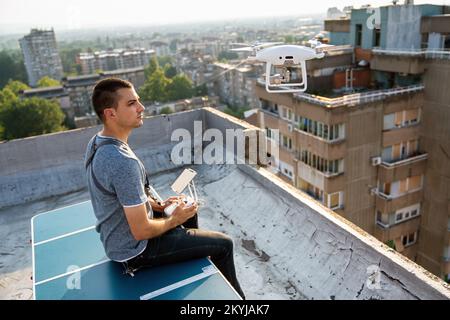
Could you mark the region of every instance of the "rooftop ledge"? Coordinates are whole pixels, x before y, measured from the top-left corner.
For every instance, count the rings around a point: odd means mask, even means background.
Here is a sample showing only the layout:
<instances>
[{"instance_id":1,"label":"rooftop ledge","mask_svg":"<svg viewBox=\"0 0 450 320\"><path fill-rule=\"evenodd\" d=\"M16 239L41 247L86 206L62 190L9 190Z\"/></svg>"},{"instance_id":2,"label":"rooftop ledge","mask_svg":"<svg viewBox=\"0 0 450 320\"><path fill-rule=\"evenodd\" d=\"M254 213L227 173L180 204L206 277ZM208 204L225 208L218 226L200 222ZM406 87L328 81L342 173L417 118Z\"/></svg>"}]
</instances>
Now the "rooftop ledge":
<instances>
[{"instance_id":1,"label":"rooftop ledge","mask_svg":"<svg viewBox=\"0 0 450 320\"><path fill-rule=\"evenodd\" d=\"M293 93L293 97L298 100L305 101L314 104L323 106L328 108L332 108L346 106L354 106L383 100L394 96L423 91L424 89L424 85L420 84L418 85L414 85L389 89L367 91L367 92L344 95L337 98L331 98L305 93ZM265 86L265 81L262 79L258 79L257 83L261 86ZM278 87L278 89L283 89L283 87Z\"/></svg>"},{"instance_id":2,"label":"rooftop ledge","mask_svg":"<svg viewBox=\"0 0 450 320\"><path fill-rule=\"evenodd\" d=\"M450 59L450 49L409 49L393 48L389 49L389 48L384 49L380 48L374 48L371 53L382 55L390 55L403 56L418 57L430 59Z\"/></svg>"},{"instance_id":3,"label":"rooftop ledge","mask_svg":"<svg viewBox=\"0 0 450 320\"><path fill-rule=\"evenodd\" d=\"M238 277L248 299L450 299L450 289L447 284L302 192L284 181L263 167L252 165L191 165L199 173L196 182L199 195L205 202L199 213L200 227L221 231L231 235L235 244L235 258ZM0 143L0 228L2 251L12 254L0 255L0 283L2 288L0 298L25 298L19 293L31 289L31 248L28 244L30 218L36 214L62 205L60 199L64 197L65 205L88 200L82 163L85 146L92 135L99 131L99 126ZM165 197L170 194L167 186L172 183L184 166L176 166L170 160L170 151L173 145L170 140L170 133L177 128L184 128L193 133L194 121L203 121L203 129L215 128L222 132L227 129L256 128L212 108L205 108L168 115L147 118L141 128L135 130L130 139L130 144L147 167L154 185Z\"/></svg>"}]
</instances>

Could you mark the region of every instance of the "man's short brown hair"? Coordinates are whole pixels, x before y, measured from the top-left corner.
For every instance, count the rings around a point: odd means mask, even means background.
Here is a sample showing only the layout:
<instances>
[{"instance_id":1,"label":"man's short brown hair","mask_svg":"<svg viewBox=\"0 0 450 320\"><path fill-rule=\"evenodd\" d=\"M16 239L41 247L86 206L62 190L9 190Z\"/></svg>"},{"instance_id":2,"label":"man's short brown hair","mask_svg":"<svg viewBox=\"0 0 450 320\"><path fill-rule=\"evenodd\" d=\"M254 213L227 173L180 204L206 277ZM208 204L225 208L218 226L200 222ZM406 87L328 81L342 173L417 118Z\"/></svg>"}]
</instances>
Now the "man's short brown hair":
<instances>
[{"instance_id":1,"label":"man's short brown hair","mask_svg":"<svg viewBox=\"0 0 450 320\"><path fill-rule=\"evenodd\" d=\"M107 78L98 82L95 86L93 92L92 99L92 103L95 111L98 116L103 123L104 121L104 115L103 113L106 108L117 108L118 99L117 94L117 90L124 88L133 88L133 85L128 81L117 78Z\"/></svg>"}]
</instances>

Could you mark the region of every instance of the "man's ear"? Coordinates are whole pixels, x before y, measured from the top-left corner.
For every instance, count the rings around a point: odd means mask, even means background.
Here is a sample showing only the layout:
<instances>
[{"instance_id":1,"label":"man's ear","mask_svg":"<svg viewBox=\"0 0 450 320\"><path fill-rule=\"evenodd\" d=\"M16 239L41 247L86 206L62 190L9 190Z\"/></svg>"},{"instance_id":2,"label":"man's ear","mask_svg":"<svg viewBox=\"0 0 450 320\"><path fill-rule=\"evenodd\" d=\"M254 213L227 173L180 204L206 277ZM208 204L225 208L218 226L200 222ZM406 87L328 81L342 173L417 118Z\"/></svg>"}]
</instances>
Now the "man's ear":
<instances>
[{"instance_id":1,"label":"man's ear","mask_svg":"<svg viewBox=\"0 0 450 320\"><path fill-rule=\"evenodd\" d=\"M105 116L105 118L114 118L116 116L115 111L115 109L113 108L105 108L103 112Z\"/></svg>"}]
</instances>

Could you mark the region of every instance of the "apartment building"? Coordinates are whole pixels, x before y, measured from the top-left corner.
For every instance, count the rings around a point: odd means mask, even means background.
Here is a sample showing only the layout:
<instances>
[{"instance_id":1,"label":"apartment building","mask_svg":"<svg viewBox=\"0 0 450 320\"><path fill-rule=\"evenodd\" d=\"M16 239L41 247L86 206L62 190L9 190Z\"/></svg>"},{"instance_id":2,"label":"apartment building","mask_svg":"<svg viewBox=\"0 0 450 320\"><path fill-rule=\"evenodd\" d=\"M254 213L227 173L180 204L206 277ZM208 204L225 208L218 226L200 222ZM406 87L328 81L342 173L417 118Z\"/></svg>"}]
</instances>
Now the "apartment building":
<instances>
[{"instance_id":1,"label":"apartment building","mask_svg":"<svg viewBox=\"0 0 450 320\"><path fill-rule=\"evenodd\" d=\"M27 73L29 86L36 87L38 82L42 77L47 76L59 81L63 76L63 72L62 63L57 48L55 34L53 29L47 30L32 29L30 33L19 40L20 45L24 59L24 62Z\"/></svg>"},{"instance_id":2,"label":"apartment building","mask_svg":"<svg viewBox=\"0 0 450 320\"><path fill-rule=\"evenodd\" d=\"M116 49L109 51L100 51L91 53L87 52L81 53L77 56L77 63L81 66L82 74L86 75L95 73L99 70L104 71L111 71L121 69L127 69L143 67L147 65L155 52L154 50L138 49L129 50L123 49Z\"/></svg>"},{"instance_id":3,"label":"apartment building","mask_svg":"<svg viewBox=\"0 0 450 320\"><path fill-rule=\"evenodd\" d=\"M284 94L270 94L265 91L263 79L257 82L256 93L260 102L260 110L257 125L266 130L268 141L280 144L278 156L272 155L269 143L268 153L272 158L272 166L281 176L325 205L438 276L448 280L450 272L450 91L447 83L450 78L450 55L449 48L450 20L449 7L433 5L391 5L386 7L353 9L349 19L327 20L324 28L330 32L330 42L336 46L329 49L322 60L308 61L308 93ZM372 26L367 21L375 20Z\"/></svg>"},{"instance_id":4,"label":"apartment building","mask_svg":"<svg viewBox=\"0 0 450 320\"><path fill-rule=\"evenodd\" d=\"M213 76L214 82L214 93L220 97L223 102L233 106L256 108L259 104L255 91L255 85L257 81L258 74L262 74L263 65L259 63L236 66L236 64L216 62L214 64L214 72Z\"/></svg>"}]
</instances>

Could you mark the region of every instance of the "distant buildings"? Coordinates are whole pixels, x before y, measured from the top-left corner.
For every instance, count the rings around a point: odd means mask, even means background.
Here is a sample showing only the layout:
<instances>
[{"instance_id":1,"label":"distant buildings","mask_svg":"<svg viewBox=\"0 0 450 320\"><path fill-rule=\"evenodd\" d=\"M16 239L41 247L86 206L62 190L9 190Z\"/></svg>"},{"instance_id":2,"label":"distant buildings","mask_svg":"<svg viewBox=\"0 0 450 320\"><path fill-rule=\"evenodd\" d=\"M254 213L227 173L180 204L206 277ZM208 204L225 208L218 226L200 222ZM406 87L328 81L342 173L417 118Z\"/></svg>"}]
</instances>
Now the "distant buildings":
<instances>
[{"instance_id":1,"label":"distant buildings","mask_svg":"<svg viewBox=\"0 0 450 320\"><path fill-rule=\"evenodd\" d=\"M239 107L246 107L255 108L259 105L258 98L255 92L256 83L258 75L263 74L263 64L248 64L237 67L232 64L216 62L214 64L215 70L212 77L212 81L214 93L220 97L222 101L232 106Z\"/></svg>"},{"instance_id":2,"label":"distant buildings","mask_svg":"<svg viewBox=\"0 0 450 320\"><path fill-rule=\"evenodd\" d=\"M80 53L77 58L77 63L81 66L82 74L85 75L96 73L98 71L111 71L119 69L126 69L142 67L148 64L151 58L155 53L155 50L137 49L130 50L122 49L117 49L109 51L102 51L91 53Z\"/></svg>"},{"instance_id":3,"label":"distant buildings","mask_svg":"<svg viewBox=\"0 0 450 320\"><path fill-rule=\"evenodd\" d=\"M168 43L167 43L163 41L153 41L151 42L150 43L150 49L154 50L157 56L166 56L170 54L170 49Z\"/></svg>"},{"instance_id":4,"label":"distant buildings","mask_svg":"<svg viewBox=\"0 0 450 320\"><path fill-rule=\"evenodd\" d=\"M40 79L45 76L58 80L60 80L63 76L63 69L60 57L58 53L54 31L53 30L44 30L32 29L30 33L19 40L22 51L24 57L24 61L28 77L28 82L30 86L35 87Z\"/></svg>"},{"instance_id":5,"label":"distant buildings","mask_svg":"<svg viewBox=\"0 0 450 320\"><path fill-rule=\"evenodd\" d=\"M60 103L61 108L64 112L69 123L77 127L82 127L97 124L98 120L91 103L92 92L95 85L99 80L109 77L115 77L131 81L137 90L144 84L144 67L138 68L122 69L86 75L65 77L61 80L62 86L55 87L41 88L26 90L20 94L24 97L38 97L48 99L54 99Z\"/></svg>"}]
</instances>

